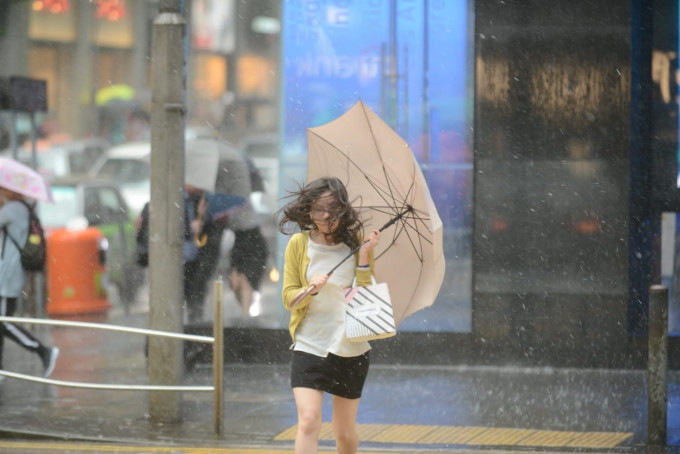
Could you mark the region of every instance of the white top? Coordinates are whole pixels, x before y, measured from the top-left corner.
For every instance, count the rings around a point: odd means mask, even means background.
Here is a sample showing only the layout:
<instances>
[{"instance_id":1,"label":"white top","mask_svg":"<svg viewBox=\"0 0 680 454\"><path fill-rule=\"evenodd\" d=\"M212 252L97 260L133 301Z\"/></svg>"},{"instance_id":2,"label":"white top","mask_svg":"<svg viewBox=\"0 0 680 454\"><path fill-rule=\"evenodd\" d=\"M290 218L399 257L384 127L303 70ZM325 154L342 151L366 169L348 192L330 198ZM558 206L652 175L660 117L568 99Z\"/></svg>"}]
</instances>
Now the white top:
<instances>
[{"instance_id":1,"label":"white top","mask_svg":"<svg viewBox=\"0 0 680 454\"><path fill-rule=\"evenodd\" d=\"M345 315L346 305L344 297L344 289L351 286L355 277L355 259L351 257L333 272L325 285L312 301L296 333L296 342L293 350L302 351L326 358L329 352L342 357L351 357L358 356L371 349L368 341L356 342L350 342L345 335ZM306 271L306 277L308 281L316 274L325 274L335 266L350 253L349 247L343 244L330 246L314 243L310 238L308 244L308 255L310 259L310 263Z\"/></svg>"}]
</instances>

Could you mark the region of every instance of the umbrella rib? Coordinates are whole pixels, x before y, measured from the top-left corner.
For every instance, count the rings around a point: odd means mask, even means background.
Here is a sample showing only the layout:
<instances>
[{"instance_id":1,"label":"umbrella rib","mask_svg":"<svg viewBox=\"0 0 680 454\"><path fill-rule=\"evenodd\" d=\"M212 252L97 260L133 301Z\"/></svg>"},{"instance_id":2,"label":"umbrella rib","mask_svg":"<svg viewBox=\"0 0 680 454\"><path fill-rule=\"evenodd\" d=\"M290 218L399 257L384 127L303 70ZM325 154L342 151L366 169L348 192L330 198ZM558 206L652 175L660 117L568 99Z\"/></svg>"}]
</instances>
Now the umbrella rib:
<instances>
[{"instance_id":1,"label":"umbrella rib","mask_svg":"<svg viewBox=\"0 0 680 454\"><path fill-rule=\"evenodd\" d=\"M365 178L368 183L388 206L393 208L393 214L398 214L398 206L389 205L390 200L396 201L397 200L394 196L393 186L389 180L389 176L386 172L384 165L382 165L383 173L388 183L388 187L387 190L378 186L378 184L365 172L361 168L348 154L344 152L324 137L309 129L308 132L327 144L331 148L341 155L353 167ZM381 164L382 162L382 156L381 158Z\"/></svg>"},{"instance_id":2,"label":"umbrella rib","mask_svg":"<svg viewBox=\"0 0 680 454\"><path fill-rule=\"evenodd\" d=\"M380 159L382 174L388 187L384 187L366 173L350 156L324 137L311 130L307 131L326 144L343 158L364 177L367 183L384 202L385 206L369 205L360 208L370 210L389 216L397 215L402 212L409 206L408 199L412 197L415 184L413 177L405 195L400 194L396 192L396 185L393 184L382 157L382 152L376 139L372 125L364 106L363 110L375 149ZM425 222L430 218L416 215L414 209L398 221L399 227L395 228L391 242L377 258L383 254L395 243L402 231L408 239L419 260L423 262L423 241L432 244L432 242L419 231L418 224L422 224L426 229ZM412 237L415 232L416 238Z\"/></svg>"},{"instance_id":3,"label":"umbrella rib","mask_svg":"<svg viewBox=\"0 0 680 454\"><path fill-rule=\"evenodd\" d=\"M432 244L430 240L423 235L419 230L417 224L419 223L423 225L423 228L427 228L424 221L430 220L429 216L417 216L413 213L420 212L419 210L413 209L404 217L414 221L410 223L405 219L401 219L400 223L414 231L420 239ZM387 205L384 207L370 206L371 209L389 215L393 214L396 210L397 212L405 210L406 202L400 207ZM407 200L412 192L415 184L411 183L407 196L402 199ZM380 210L379 208L386 208L385 207L393 209L389 211ZM410 239L412 246L416 249L412 239Z\"/></svg>"},{"instance_id":4,"label":"umbrella rib","mask_svg":"<svg viewBox=\"0 0 680 454\"><path fill-rule=\"evenodd\" d=\"M365 117L366 123L370 131L370 135L373 140L375 149L380 160L383 174L388 185L389 194L390 200L396 200L393 191L394 185L392 185L384 163L382 152L379 144L372 124L368 115L367 107L362 102L361 106Z\"/></svg>"},{"instance_id":5,"label":"umbrella rib","mask_svg":"<svg viewBox=\"0 0 680 454\"><path fill-rule=\"evenodd\" d=\"M422 244L422 240L432 245L432 242L419 231L417 224L421 223L426 229L425 222L430 217L416 216L413 214L407 214L398 223L403 227L400 229L396 229L390 246L395 243L402 229L421 262L423 261ZM392 205L377 206L373 205L362 207L368 209L379 212L386 215L393 215L402 211L407 207L406 200L408 196L403 198L404 202L401 206ZM361 172L366 179L369 185L371 185L386 203L390 202L385 196L387 192L378 187L364 172ZM414 231L418 238L417 245L408 229ZM412 192L415 184L411 183L408 194ZM413 222L409 223L405 218L411 219ZM415 213L414 208L410 213ZM398 199L393 198L394 202ZM392 190L391 194L395 194Z\"/></svg>"}]
</instances>

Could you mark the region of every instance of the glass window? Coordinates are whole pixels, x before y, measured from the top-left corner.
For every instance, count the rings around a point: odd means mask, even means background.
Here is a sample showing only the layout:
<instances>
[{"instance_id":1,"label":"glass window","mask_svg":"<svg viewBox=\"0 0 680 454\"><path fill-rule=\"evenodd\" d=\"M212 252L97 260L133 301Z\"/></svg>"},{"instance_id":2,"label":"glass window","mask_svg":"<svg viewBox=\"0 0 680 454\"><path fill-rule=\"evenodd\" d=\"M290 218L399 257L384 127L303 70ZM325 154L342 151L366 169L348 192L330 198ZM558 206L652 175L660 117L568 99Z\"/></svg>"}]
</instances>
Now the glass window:
<instances>
[{"instance_id":1,"label":"glass window","mask_svg":"<svg viewBox=\"0 0 680 454\"><path fill-rule=\"evenodd\" d=\"M79 173L85 173L88 169L88 164L85 156L79 153L67 153L66 156L68 157L69 167L69 172L74 174Z\"/></svg>"},{"instance_id":2,"label":"glass window","mask_svg":"<svg viewBox=\"0 0 680 454\"><path fill-rule=\"evenodd\" d=\"M123 210L121 210L121 201L116 190L112 188L100 188L100 202L102 206L110 215L110 222L119 222L126 219L126 216Z\"/></svg>"},{"instance_id":3,"label":"glass window","mask_svg":"<svg viewBox=\"0 0 680 454\"><path fill-rule=\"evenodd\" d=\"M96 22L95 44L103 47L124 48L131 48L134 42L134 37L133 26L127 2L124 0L98 0L95 6L94 15Z\"/></svg>"},{"instance_id":4,"label":"glass window","mask_svg":"<svg viewBox=\"0 0 680 454\"><path fill-rule=\"evenodd\" d=\"M136 183L146 181L149 179L150 171L149 164L139 160L113 159L106 162L99 171L98 175L107 178L113 179L121 183Z\"/></svg>"},{"instance_id":5,"label":"glass window","mask_svg":"<svg viewBox=\"0 0 680 454\"><path fill-rule=\"evenodd\" d=\"M76 17L73 4L67 0L34 0L30 9L29 26L29 38L35 40L41 40L59 42L73 42L76 38Z\"/></svg>"},{"instance_id":6,"label":"glass window","mask_svg":"<svg viewBox=\"0 0 680 454\"><path fill-rule=\"evenodd\" d=\"M43 174L50 177L58 177L68 175L70 169L69 156L60 152L42 152L37 155L39 171Z\"/></svg>"},{"instance_id":7,"label":"glass window","mask_svg":"<svg viewBox=\"0 0 680 454\"><path fill-rule=\"evenodd\" d=\"M191 3L191 17L192 25L191 29L192 37L192 44L195 49L202 50L219 52L225 54L233 52L235 43L234 10L234 4L233 0L193 0Z\"/></svg>"},{"instance_id":8,"label":"glass window","mask_svg":"<svg viewBox=\"0 0 680 454\"><path fill-rule=\"evenodd\" d=\"M38 214L44 227L48 229L52 229L66 226L68 222L80 214L79 209L78 195L76 189L72 187L52 187L52 194L54 203L38 203Z\"/></svg>"},{"instance_id":9,"label":"glass window","mask_svg":"<svg viewBox=\"0 0 680 454\"><path fill-rule=\"evenodd\" d=\"M91 225L110 224L118 223L127 218L122 210L121 212L121 202L115 189L104 187L85 188L85 214Z\"/></svg>"}]
</instances>

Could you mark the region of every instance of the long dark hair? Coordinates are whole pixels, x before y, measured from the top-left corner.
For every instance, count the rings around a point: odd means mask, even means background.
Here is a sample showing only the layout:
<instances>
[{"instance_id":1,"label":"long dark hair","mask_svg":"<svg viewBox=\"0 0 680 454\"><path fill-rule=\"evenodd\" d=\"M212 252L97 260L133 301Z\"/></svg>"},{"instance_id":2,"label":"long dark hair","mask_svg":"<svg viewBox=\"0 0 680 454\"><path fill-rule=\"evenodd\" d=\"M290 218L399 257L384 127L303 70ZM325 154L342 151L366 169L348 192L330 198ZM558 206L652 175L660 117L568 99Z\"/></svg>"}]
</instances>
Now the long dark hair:
<instances>
[{"instance_id":1,"label":"long dark hair","mask_svg":"<svg viewBox=\"0 0 680 454\"><path fill-rule=\"evenodd\" d=\"M286 198L295 198L276 213L279 217L278 230L285 235L294 233L290 228L290 223L296 224L301 231L317 229L311 215L312 205L325 193L330 191L340 206L335 219L339 222L337 229L330 235L333 242L344 243L352 249L359 245L358 235L363 229L363 225L359 218L358 212L353 208L349 200L347 190L340 179L332 177L325 177L314 180L298 190L289 194Z\"/></svg>"}]
</instances>

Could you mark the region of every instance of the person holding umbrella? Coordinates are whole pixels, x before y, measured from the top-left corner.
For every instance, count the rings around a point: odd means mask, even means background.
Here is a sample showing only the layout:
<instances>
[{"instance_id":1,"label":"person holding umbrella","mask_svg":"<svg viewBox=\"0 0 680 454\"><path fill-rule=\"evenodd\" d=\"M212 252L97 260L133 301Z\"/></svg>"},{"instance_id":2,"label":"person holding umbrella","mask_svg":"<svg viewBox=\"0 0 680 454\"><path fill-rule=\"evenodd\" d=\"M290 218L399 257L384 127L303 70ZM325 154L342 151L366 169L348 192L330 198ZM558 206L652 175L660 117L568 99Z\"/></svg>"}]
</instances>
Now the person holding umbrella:
<instances>
[{"instance_id":1,"label":"person holding umbrella","mask_svg":"<svg viewBox=\"0 0 680 454\"><path fill-rule=\"evenodd\" d=\"M21 252L8 237L13 238L16 243L21 245L25 244L29 231L29 208L23 195L6 188L0 186L0 315L9 317L13 316L17 306L17 301L22 292L27 280L27 271L22 267L20 259ZM2 354L5 336L24 348L35 353L40 357L44 370L44 377L49 377L54 369L59 352L59 348L46 346L29 332L19 325L4 321L0 325L0 369L4 368L2 361Z\"/></svg>"},{"instance_id":2,"label":"person holding umbrella","mask_svg":"<svg viewBox=\"0 0 680 454\"><path fill-rule=\"evenodd\" d=\"M290 234L288 227L294 223L301 231L293 234L286 248L282 296L284 307L292 312L289 327L292 340L291 382L298 412L298 428L295 444L295 454L317 453L322 420L323 392L333 394L333 411L332 424L339 454L357 453L359 442L356 423L359 402L368 371L370 345L366 341L350 342L345 335L345 303L343 289L351 286L356 278L356 285L370 285L374 266L373 249L379 244L380 232L374 229L363 241L361 235L363 226L355 209L351 206L345 186L338 178L318 178L290 196L295 199L280 210L279 230L285 234ZM353 260L343 260L358 246ZM342 261L330 275L327 271ZM295 297L304 293L309 294L301 299Z\"/></svg>"},{"instance_id":3,"label":"person holding umbrella","mask_svg":"<svg viewBox=\"0 0 680 454\"><path fill-rule=\"evenodd\" d=\"M203 316L203 305L206 293L207 276L202 263L206 248L218 248L220 242L208 241L207 233L211 228L214 218L206 201L206 193L214 190L219 156L217 150L203 143L193 141L187 143L185 151L184 206L184 230L182 243L184 296L187 318L190 323L201 321ZM153 258L149 256L149 229L150 212L153 208L148 201L141 212L137 234L137 263L145 268ZM236 204L239 200L235 199L228 202ZM223 209L230 208L227 203Z\"/></svg>"}]
</instances>

